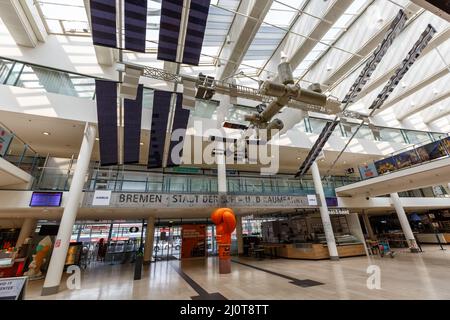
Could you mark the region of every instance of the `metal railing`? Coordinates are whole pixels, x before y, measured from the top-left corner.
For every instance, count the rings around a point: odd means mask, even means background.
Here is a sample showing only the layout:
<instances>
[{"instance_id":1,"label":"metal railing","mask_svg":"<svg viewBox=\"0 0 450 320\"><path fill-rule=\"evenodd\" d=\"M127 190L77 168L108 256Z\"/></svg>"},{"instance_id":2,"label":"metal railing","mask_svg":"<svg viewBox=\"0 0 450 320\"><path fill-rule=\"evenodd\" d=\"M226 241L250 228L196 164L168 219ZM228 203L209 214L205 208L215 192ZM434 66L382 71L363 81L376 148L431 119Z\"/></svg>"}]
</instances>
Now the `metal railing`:
<instances>
[{"instance_id":1,"label":"metal railing","mask_svg":"<svg viewBox=\"0 0 450 320\"><path fill-rule=\"evenodd\" d=\"M194 174L175 174L139 171L125 171L118 169L92 169L87 177L84 191L93 191L99 189L121 192L144 192L208 194L214 194L218 193L217 184L217 179L216 175ZM228 194L287 195L297 195L316 194L311 176L300 180L287 177L273 177L269 178L256 176L227 176ZM34 190L50 190L67 191L70 186L73 173L72 164L65 168L40 168L33 187ZM358 181L358 178L344 177L333 177L323 183L326 196L335 197L335 188Z\"/></svg>"},{"instance_id":2,"label":"metal railing","mask_svg":"<svg viewBox=\"0 0 450 320\"><path fill-rule=\"evenodd\" d=\"M0 157L4 159L23 170L32 175L34 175L37 167L42 160L42 159L35 150L8 128L7 126L0 122Z\"/></svg>"},{"instance_id":3,"label":"metal railing","mask_svg":"<svg viewBox=\"0 0 450 320\"><path fill-rule=\"evenodd\" d=\"M83 98L93 99L95 95L95 77L91 77L84 75L41 66L10 59L4 57L0 57L0 84L13 86L53 93Z\"/></svg>"}]
</instances>

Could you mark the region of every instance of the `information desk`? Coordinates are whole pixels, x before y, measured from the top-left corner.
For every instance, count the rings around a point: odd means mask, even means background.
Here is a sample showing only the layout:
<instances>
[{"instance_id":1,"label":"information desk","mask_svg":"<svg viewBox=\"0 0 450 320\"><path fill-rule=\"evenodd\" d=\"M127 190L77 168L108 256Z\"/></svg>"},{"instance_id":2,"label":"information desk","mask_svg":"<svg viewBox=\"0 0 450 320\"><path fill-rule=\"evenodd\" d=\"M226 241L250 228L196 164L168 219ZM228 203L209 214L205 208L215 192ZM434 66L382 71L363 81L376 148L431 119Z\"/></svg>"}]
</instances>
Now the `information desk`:
<instances>
[{"instance_id":1,"label":"information desk","mask_svg":"<svg viewBox=\"0 0 450 320\"><path fill-rule=\"evenodd\" d=\"M277 256L279 257L293 259L303 259L312 260L329 259L329 254L328 250L327 245L322 244L306 243L302 243L298 244L281 244L277 249ZM339 257L349 257L362 256L366 254L363 243L356 243L354 244L338 244L337 247Z\"/></svg>"}]
</instances>

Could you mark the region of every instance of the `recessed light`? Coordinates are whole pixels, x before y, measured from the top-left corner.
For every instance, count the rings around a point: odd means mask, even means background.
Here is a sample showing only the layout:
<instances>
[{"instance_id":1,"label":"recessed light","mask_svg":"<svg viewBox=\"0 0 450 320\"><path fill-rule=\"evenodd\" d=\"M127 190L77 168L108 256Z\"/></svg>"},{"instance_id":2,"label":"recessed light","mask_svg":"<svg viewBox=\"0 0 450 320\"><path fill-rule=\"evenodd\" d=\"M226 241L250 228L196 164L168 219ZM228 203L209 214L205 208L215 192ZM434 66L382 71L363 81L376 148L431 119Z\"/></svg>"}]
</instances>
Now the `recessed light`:
<instances>
[{"instance_id":1,"label":"recessed light","mask_svg":"<svg viewBox=\"0 0 450 320\"><path fill-rule=\"evenodd\" d=\"M145 144L142 142L140 142L140 145L143 146Z\"/></svg>"},{"instance_id":2,"label":"recessed light","mask_svg":"<svg viewBox=\"0 0 450 320\"><path fill-rule=\"evenodd\" d=\"M297 160L301 160L301 157L297 157Z\"/></svg>"},{"instance_id":3,"label":"recessed light","mask_svg":"<svg viewBox=\"0 0 450 320\"><path fill-rule=\"evenodd\" d=\"M42 132L42 134L47 136L52 135L48 132Z\"/></svg>"},{"instance_id":4,"label":"recessed light","mask_svg":"<svg viewBox=\"0 0 450 320\"><path fill-rule=\"evenodd\" d=\"M99 138L95 138L96 142L97 141L101 140Z\"/></svg>"}]
</instances>

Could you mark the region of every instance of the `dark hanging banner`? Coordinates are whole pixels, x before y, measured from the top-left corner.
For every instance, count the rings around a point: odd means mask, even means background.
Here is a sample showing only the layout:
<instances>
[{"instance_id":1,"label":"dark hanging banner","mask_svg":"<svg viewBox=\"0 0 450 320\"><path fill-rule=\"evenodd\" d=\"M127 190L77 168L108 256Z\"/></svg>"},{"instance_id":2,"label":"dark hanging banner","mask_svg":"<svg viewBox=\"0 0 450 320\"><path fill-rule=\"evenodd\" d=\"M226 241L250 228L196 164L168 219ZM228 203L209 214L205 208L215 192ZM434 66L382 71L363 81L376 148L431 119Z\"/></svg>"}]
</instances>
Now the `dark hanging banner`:
<instances>
[{"instance_id":1,"label":"dark hanging banner","mask_svg":"<svg viewBox=\"0 0 450 320\"><path fill-rule=\"evenodd\" d=\"M115 82L102 80L96 80L96 90L97 112L99 137L100 157L101 166L114 165L118 164L118 143L117 120L117 85Z\"/></svg>"},{"instance_id":2,"label":"dark hanging banner","mask_svg":"<svg viewBox=\"0 0 450 320\"><path fill-rule=\"evenodd\" d=\"M160 60L176 62L178 40L180 32L181 18L183 5L183 1L179 0L162 0L160 24L160 29L158 47L158 52L157 59Z\"/></svg>"},{"instance_id":3,"label":"dark hanging banner","mask_svg":"<svg viewBox=\"0 0 450 320\"><path fill-rule=\"evenodd\" d=\"M171 167L180 165L180 161L182 156L183 149L176 146L184 143L185 135L190 113L190 110L184 109L182 105L183 99L183 95L180 93L177 94L176 109L172 129L172 133L178 129L184 129L183 133L182 131L176 133L181 133L176 135L179 139L176 141L170 141L169 155L167 163L167 167ZM173 158L172 153L175 147L177 147L176 154Z\"/></svg>"},{"instance_id":4,"label":"dark hanging banner","mask_svg":"<svg viewBox=\"0 0 450 320\"><path fill-rule=\"evenodd\" d=\"M200 56L202 48L205 32L208 15L209 14L210 0L191 0L186 36L184 47L183 59L183 63L193 65L198 65L200 60Z\"/></svg>"},{"instance_id":5,"label":"dark hanging banner","mask_svg":"<svg viewBox=\"0 0 450 320\"><path fill-rule=\"evenodd\" d=\"M137 92L136 100L124 99L124 164L131 164L139 162L139 153L140 149L141 129L142 108L143 100L143 85L139 85Z\"/></svg>"},{"instance_id":6,"label":"dark hanging banner","mask_svg":"<svg viewBox=\"0 0 450 320\"><path fill-rule=\"evenodd\" d=\"M125 0L125 49L134 51L139 52L145 52L146 37L147 15L147 0Z\"/></svg>"},{"instance_id":7,"label":"dark hanging banner","mask_svg":"<svg viewBox=\"0 0 450 320\"><path fill-rule=\"evenodd\" d=\"M161 168L163 163L163 158L164 148L166 133L168 122L168 117L170 109L171 96L172 94L171 92L155 90L154 93L153 107L151 128L149 148L148 168Z\"/></svg>"},{"instance_id":8,"label":"dark hanging banner","mask_svg":"<svg viewBox=\"0 0 450 320\"><path fill-rule=\"evenodd\" d=\"M106 46L115 48L117 47L116 28L116 2L109 0L90 0L91 26L92 24L92 36L94 45Z\"/></svg>"}]
</instances>

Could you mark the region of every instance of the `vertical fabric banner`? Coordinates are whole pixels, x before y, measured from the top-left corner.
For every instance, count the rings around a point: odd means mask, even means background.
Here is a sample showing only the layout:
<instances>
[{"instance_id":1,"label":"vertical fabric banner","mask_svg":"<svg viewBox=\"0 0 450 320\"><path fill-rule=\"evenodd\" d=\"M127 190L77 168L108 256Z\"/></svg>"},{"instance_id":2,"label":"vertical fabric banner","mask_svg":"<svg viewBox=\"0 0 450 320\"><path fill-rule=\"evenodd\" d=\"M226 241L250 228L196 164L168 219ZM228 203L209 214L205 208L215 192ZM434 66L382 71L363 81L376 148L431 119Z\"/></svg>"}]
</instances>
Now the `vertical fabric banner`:
<instances>
[{"instance_id":1,"label":"vertical fabric banner","mask_svg":"<svg viewBox=\"0 0 450 320\"><path fill-rule=\"evenodd\" d=\"M190 8L185 41L183 55L183 63L193 65L198 65L200 60L200 56L202 48L205 32L209 11L210 4L210 0L191 0Z\"/></svg>"},{"instance_id":2,"label":"vertical fabric banner","mask_svg":"<svg viewBox=\"0 0 450 320\"><path fill-rule=\"evenodd\" d=\"M147 18L147 0L125 0L125 49L145 53L146 36Z\"/></svg>"},{"instance_id":3,"label":"vertical fabric banner","mask_svg":"<svg viewBox=\"0 0 450 320\"><path fill-rule=\"evenodd\" d=\"M162 0L161 7L160 29L158 46L158 50L157 59L167 61L176 62L178 43L180 32L181 18L183 6L183 0Z\"/></svg>"},{"instance_id":4,"label":"vertical fabric banner","mask_svg":"<svg viewBox=\"0 0 450 320\"><path fill-rule=\"evenodd\" d=\"M96 80L96 91L97 111L100 153L100 161L102 166L115 165L118 163L118 151L117 110L117 85L115 82L102 80Z\"/></svg>"},{"instance_id":5,"label":"vertical fabric banner","mask_svg":"<svg viewBox=\"0 0 450 320\"><path fill-rule=\"evenodd\" d=\"M170 142L169 154L167 164L168 168L169 167L177 166L181 164L180 162L182 157L183 146L185 138L186 130L190 114L190 110L184 109L183 106L183 96L180 92L177 95L176 107L175 112L172 129L172 135L175 131L175 134L178 139Z\"/></svg>"},{"instance_id":6,"label":"vertical fabric banner","mask_svg":"<svg viewBox=\"0 0 450 320\"><path fill-rule=\"evenodd\" d=\"M90 7L92 31L92 36L94 45L106 46L115 48L117 47L116 26L116 2L109 0L90 0Z\"/></svg>"},{"instance_id":7,"label":"vertical fabric banner","mask_svg":"<svg viewBox=\"0 0 450 320\"><path fill-rule=\"evenodd\" d=\"M154 95L152 116L151 127L149 149L148 168L161 168L163 163L163 157L165 140L168 123L168 117L170 109L170 105L172 93L171 92L155 90Z\"/></svg>"},{"instance_id":8,"label":"vertical fabric banner","mask_svg":"<svg viewBox=\"0 0 450 320\"><path fill-rule=\"evenodd\" d=\"M124 164L131 164L139 162L139 153L140 149L141 129L142 108L143 100L143 85L139 85L137 92L136 100L124 99Z\"/></svg>"}]
</instances>

